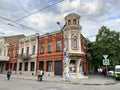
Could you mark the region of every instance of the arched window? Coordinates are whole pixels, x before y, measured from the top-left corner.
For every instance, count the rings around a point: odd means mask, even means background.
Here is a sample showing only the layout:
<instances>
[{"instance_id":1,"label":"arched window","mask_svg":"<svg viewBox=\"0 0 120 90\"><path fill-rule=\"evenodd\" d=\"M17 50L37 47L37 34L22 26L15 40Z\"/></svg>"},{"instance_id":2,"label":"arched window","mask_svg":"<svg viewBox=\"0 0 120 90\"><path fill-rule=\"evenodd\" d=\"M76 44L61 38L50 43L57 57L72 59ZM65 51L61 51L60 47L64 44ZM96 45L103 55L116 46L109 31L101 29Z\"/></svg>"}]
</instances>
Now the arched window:
<instances>
[{"instance_id":1,"label":"arched window","mask_svg":"<svg viewBox=\"0 0 120 90\"><path fill-rule=\"evenodd\" d=\"M76 23L76 19L73 19L73 25L74 25L78 24Z\"/></svg>"},{"instance_id":2,"label":"arched window","mask_svg":"<svg viewBox=\"0 0 120 90\"><path fill-rule=\"evenodd\" d=\"M41 44L40 51L40 53L44 53L44 44Z\"/></svg>"},{"instance_id":3,"label":"arched window","mask_svg":"<svg viewBox=\"0 0 120 90\"><path fill-rule=\"evenodd\" d=\"M61 47L61 41L58 40L56 43L56 51L60 51Z\"/></svg>"},{"instance_id":4,"label":"arched window","mask_svg":"<svg viewBox=\"0 0 120 90\"><path fill-rule=\"evenodd\" d=\"M68 20L68 25L71 25L71 20Z\"/></svg>"},{"instance_id":5,"label":"arched window","mask_svg":"<svg viewBox=\"0 0 120 90\"><path fill-rule=\"evenodd\" d=\"M74 36L74 48L77 48L77 36Z\"/></svg>"},{"instance_id":6,"label":"arched window","mask_svg":"<svg viewBox=\"0 0 120 90\"><path fill-rule=\"evenodd\" d=\"M48 52L52 52L52 43L50 41L48 44Z\"/></svg>"}]
</instances>

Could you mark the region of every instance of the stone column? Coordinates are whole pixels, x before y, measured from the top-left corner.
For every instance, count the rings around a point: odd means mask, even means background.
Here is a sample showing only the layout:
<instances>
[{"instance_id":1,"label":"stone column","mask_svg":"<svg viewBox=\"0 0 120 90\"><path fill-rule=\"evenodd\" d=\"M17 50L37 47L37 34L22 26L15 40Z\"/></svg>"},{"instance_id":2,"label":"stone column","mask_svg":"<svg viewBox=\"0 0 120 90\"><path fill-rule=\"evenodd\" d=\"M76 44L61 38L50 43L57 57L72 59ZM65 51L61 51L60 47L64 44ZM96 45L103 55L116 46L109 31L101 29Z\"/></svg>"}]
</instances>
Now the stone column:
<instances>
[{"instance_id":1,"label":"stone column","mask_svg":"<svg viewBox=\"0 0 120 90\"><path fill-rule=\"evenodd\" d=\"M22 62L22 71L21 71L23 74L24 70L25 62Z\"/></svg>"},{"instance_id":2,"label":"stone column","mask_svg":"<svg viewBox=\"0 0 120 90\"><path fill-rule=\"evenodd\" d=\"M34 66L34 75L36 75L36 69L37 61L35 59L34 63L35 61Z\"/></svg>"},{"instance_id":3,"label":"stone column","mask_svg":"<svg viewBox=\"0 0 120 90\"><path fill-rule=\"evenodd\" d=\"M66 58L67 62L66 60L67 64L66 65L67 76L70 77L70 72L69 67L71 58L70 60L70 58Z\"/></svg>"},{"instance_id":4,"label":"stone column","mask_svg":"<svg viewBox=\"0 0 120 90\"><path fill-rule=\"evenodd\" d=\"M70 79L69 68L70 60L67 56L65 59L64 68L63 76L63 80L66 81Z\"/></svg>"},{"instance_id":5,"label":"stone column","mask_svg":"<svg viewBox=\"0 0 120 90\"><path fill-rule=\"evenodd\" d=\"M84 77L82 73L80 73L79 68L80 70L80 66L81 58L77 60L76 65L76 78L83 78Z\"/></svg>"},{"instance_id":6,"label":"stone column","mask_svg":"<svg viewBox=\"0 0 120 90\"><path fill-rule=\"evenodd\" d=\"M30 66L31 62L28 62L28 74L30 71L31 64Z\"/></svg>"}]
</instances>

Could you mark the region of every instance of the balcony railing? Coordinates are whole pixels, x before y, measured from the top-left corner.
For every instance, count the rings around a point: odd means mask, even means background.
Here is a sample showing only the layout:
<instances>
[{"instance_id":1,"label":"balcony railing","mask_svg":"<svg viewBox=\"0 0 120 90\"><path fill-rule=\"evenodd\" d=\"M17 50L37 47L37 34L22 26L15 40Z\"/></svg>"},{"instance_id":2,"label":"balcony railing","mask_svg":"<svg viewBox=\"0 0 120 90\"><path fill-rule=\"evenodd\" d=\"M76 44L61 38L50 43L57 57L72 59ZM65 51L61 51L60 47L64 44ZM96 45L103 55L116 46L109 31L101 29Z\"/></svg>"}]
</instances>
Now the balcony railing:
<instances>
[{"instance_id":1,"label":"balcony railing","mask_svg":"<svg viewBox=\"0 0 120 90\"><path fill-rule=\"evenodd\" d=\"M25 60L29 60L31 58L31 54L26 54L28 53L24 54L20 54L19 53L18 58Z\"/></svg>"}]
</instances>

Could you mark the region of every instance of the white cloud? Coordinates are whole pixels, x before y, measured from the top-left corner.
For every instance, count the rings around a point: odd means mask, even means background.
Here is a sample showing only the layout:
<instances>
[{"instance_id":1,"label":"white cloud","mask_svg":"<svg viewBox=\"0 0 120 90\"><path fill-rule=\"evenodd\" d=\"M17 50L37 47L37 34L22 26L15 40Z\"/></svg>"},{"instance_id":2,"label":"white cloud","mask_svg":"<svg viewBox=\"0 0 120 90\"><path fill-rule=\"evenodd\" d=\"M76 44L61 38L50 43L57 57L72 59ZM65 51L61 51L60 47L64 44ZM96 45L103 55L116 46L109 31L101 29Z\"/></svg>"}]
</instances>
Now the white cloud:
<instances>
[{"instance_id":1,"label":"white cloud","mask_svg":"<svg viewBox=\"0 0 120 90\"><path fill-rule=\"evenodd\" d=\"M57 6L58 10L60 10L61 13L64 13L68 12L77 11L77 10L80 6L80 0L74 0L72 1L68 0L64 0L62 3L58 4L58 8Z\"/></svg>"},{"instance_id":2,"label":"white cloud","mask_svg":"<svg viewBox=\"0 0 120 90\"><path fill-rule=\"evenodd\" d=\"M36 29L40 32L44 33L45 32L51 32L60 29L60 27L55 23L59 21L61 24L62 27L65 23L64 18L68 13L77 13L81 16L80 23L82 26L82 34L85 36L90 36L95 35L98 33L98 29L103 25L105 25L112 30L120 31L120 12L119 7L120 9L120 4L119 0L64 0L64 1L47 9L27 17L17 22L23 24ZM54 2L49 2L45 0L19 0L20 4L21 2L21 7L17 1L15 0L0 0L0 15L1 15L10 19L13 20L19 19L21 17L28 15L33 12L39 10L44 7ZM7 30L5 33L8 34L13 34L10 32L16 33L16 34L21 32L22 33L28 34L28 31L32 33L37 32L35 31L29 30L28 28L22 27L18 25L15 25L18 27L11 27L7 25L6 26L5 28L0 28L0 31ZM8 23L9 22L2 19L0 19L1 20L2 20L1 24ZM1 27L3 25L0 25L0 26ZM57 3L57 0L56 1Z\"/></svg>"}]
</instances>

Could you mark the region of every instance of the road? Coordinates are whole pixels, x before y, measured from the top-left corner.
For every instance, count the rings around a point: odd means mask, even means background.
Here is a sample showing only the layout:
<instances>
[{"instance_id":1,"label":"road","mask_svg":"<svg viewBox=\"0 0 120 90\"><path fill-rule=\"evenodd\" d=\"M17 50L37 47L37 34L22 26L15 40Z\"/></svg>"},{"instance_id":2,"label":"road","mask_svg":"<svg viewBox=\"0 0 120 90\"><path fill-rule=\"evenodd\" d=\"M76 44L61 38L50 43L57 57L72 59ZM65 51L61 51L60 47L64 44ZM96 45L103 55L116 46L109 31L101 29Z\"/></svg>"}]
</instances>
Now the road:
<instances>
[{"instance_id":1,"label":"road","mask_svg":"<svg viewBox=\"0 0 120 90\"><path fill-rule=\"evenodd\" d=\"M9 81L4 77L0 77L0 90L120 90L120 82L119 80L116 84L112 85L88 85L76 84L66 83L62 82L64 83L60 82L62 83L54 82L49 82L45 81L41 82L38 82L34 80L19 79L11 78L11 80Z\"/></svg>"}]
</instances>

